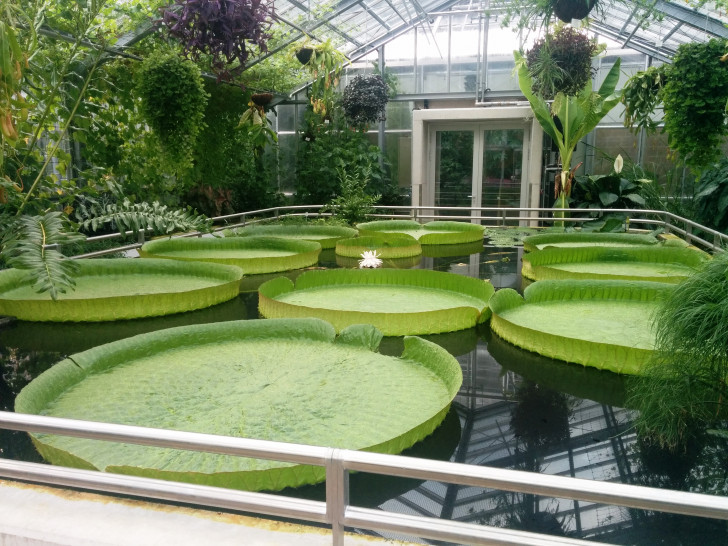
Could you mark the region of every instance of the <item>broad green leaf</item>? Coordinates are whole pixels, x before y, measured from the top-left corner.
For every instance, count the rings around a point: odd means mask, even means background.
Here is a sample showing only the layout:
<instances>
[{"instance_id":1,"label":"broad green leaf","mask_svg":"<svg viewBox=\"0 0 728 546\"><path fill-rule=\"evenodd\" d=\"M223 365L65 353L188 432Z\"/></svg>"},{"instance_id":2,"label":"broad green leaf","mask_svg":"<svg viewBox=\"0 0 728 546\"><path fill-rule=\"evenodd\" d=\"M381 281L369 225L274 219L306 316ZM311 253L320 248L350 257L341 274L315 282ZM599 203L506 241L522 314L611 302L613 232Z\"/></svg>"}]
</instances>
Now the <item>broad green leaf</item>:
<instances>
[{"instance_id":1,"label":"broad green leaf","mask_svg":"<svg viewBox=\"0 0 728 546\"><path fill-rule=\"evenodd\" d=\"M463 380L460 365L445 349L419 338L406 338L403 357L384 356L359 343L334 343L334 329L318 319L237 321L173 328L136 336L91 349L59 363L35 379L17 395L15 410L19 412L214 434L390 453L397 453L429 435L442 421ZM38 434L32 440L45 459L56 464L249 490L276 490L324 480L324 469L288 463ZM371 332L371 327L350 329L347 334Z\"/></svg>"},{"instance_id":2,"label":"broad green leaf","mask_svg":"<svg viewBox=\"0 0 728 546\"><path fill-rule=\"evenodd\" d=\"M334 248L339 240L346 238L356 237L357 233L355 229L343 226L301 225L287 225L253 225L226 231L224 236L269 236L296 239L318 242L323 249L327 249Z\"/></svg>"},{"instance_id":3,"label":"broad green leaf","mask_svg":"<svg viewBox=\"0 0 728 546\"><path fill-rule=\"evenodd\" d=\"M615 247L637 245L657 245L658 241L656 236L630 233L598 233L570 232L568 233L545 233L528 236L523 241L525 250L530 252L544 248L548 246L561 247L592 246L606 246Z\"/></svg>"},{"instance_id":4,"label":"broad green leaf","mask_svg":"<svg viewBox=\"0 0 728 546\"><path fill-rule=\"evenodd\" d=\"M376 251L378 256L383 259L398 258L403 258L415 256L419 256L422 252L422 247L420 243L410 235L401 234L386 234L387 236L376 235L368 236L366 235L354 238L346 239L340 239L336 244L336 254L342 256L354 258L360 257L364 251Z\"/></svg>"},{"instance_id":5,"label":"broad green leaf","mask_svg":"<svg viewBox=\"0 0 728 546\"><path fill-rule=\"evenodd\" d=\"M439 245L462 244L484 240L484 227L480 225L466 222L450 221L434 221L423 224L408 220L383 220L356 224L361 236L372 236L387 237L387 235L407 235L416 239L423 245Z\"/></svg>"}]
</instances>

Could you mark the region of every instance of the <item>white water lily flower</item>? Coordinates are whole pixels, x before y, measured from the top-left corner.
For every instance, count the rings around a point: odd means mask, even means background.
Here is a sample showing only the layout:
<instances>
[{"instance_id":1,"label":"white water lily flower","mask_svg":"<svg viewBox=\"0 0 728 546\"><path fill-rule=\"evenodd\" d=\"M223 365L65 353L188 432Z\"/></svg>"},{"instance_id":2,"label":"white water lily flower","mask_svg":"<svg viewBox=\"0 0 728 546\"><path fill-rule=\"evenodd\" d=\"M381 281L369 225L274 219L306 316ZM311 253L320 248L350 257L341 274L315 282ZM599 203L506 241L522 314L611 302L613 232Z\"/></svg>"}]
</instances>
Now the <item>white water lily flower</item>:
<instances>
[{"instance_id":1,"label":"white water lily flower","mask_svg":"<svg viewBox=\"0 0 728 546\"><path fill-rule=\"evenodd\" d=\"M359 268L376 268L380 267L383 263L379 256L375 250L365 251L361 254L362 258L359 262Z\"/></svg>"},{"instance_id":2,"label":"white water lily flower","mask_svg":"<svg viewBox=\"0 0 728 546\"><path fill-rule=\"evenodd\" d=\"M623 166L623 162L624 164L621 154L618 154L614 162L614 169L617 174L621 173Z\"/></svg>"}]
</instances>

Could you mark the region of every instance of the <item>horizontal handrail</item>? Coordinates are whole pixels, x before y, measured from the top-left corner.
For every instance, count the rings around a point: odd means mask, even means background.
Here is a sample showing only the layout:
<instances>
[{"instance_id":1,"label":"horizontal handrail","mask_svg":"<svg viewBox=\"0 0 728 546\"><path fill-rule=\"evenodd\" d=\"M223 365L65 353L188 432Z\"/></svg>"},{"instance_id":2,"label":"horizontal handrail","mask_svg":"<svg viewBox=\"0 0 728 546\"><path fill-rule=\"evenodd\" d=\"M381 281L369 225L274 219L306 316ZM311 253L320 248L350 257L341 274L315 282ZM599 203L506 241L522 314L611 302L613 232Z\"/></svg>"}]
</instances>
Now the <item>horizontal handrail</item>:
<instances>
[{"instance_id":1,"label":"horizontal handrail","mask_svg":"<svg viewBox=\"0 0 728 546\"><path fill-rule=\"evenodd\" d=\"M434 539L481 544L585 545L594 543L517 531L394 513L351 506L348 497L348 472L356 471L526 493L719 519L728 519L728 497L724 497L551 475L402 456L234 437L4 412L0 412L0 428L74 436L78 437L269 459L326 467L327 497L325 503L288 498L262 493L246 492L122 475L117 475L0 459L0 476L67 487L81 487L105 492L129 494L164 500L185 502L298 519L331 525L334 545L343 545L345 527L394 532Z\"/></svg>"}]
</instances>

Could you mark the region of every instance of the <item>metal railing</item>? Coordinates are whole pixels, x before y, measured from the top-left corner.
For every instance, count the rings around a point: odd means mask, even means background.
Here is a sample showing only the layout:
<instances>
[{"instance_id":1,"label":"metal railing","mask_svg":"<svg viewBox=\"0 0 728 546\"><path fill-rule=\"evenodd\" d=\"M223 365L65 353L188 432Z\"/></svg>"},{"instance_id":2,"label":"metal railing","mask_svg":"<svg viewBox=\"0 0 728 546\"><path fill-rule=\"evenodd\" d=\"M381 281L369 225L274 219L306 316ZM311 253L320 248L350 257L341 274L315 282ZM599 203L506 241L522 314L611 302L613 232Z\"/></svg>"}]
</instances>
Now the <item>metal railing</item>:
<instances>
[{"instance_id":1,"label":"metal railing","mask_svg":"<svg viewBox=\"0 0 728 546\"><path fill-rule=\"evenodd\" d=\"M512 470L350 450L104 423L4 412L0 412L0 428L29 432L68 435L83 438L275 460L299 464L323 466L326 471L326 502L147 478L0 459L0 477L62 487L70 487L234 510L323 524L331 527L333 546L344 546L346 527L467 544L534 545L591 545L595 542L390 512L353 506L349 503L348 474L353 471L495 489L717 519L728 520L728 497L724 497Z\"/></svg>"},{"instance_id":2,"label":"metal railing","mask_svg":"<svg viewBox=\"0 0 728 546\"><path fill-rule=\"evenodd\" d=\"M567 214L585 213L577 209L531 208L483 207L381 206L374 209L380 211L369 216L373 219L409 219L425 222L433 220L461 220L480 223L489 227L529 226L543 227L563 222L574 226L594 220L588 217L580 218L575 217L561 218L554 217L554 212L563 212ZM709 252L725 250L728 246L728 235L666 211L643 209L591 209L587 212L602 213L621 213L627 215L625 229L640 228L650 230L663 229L665 233L671 233L683 238L689 243ZM330 215L320 213L321 205L300 205L275 207L226 215L213 218L213 233L258 223L263 223L294 216L312 218ZM74 258L96 257L140 248L147 238L144 231L137 233L137 242L75 256ZM88 237L88 242L119 239L133 235L130 230L123 234L117 233ZM192 232L173 236L189 237L202 236L202 232Z\"/></svg>"}]
</instances>

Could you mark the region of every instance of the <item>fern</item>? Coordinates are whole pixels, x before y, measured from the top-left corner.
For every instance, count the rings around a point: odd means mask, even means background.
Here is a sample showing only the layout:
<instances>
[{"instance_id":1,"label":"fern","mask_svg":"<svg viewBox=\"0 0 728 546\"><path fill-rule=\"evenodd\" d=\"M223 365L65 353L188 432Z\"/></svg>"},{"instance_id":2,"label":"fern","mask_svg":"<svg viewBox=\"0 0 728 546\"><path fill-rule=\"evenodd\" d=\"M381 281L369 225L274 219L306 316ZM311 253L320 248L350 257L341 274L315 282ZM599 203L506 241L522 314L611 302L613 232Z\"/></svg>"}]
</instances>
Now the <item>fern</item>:
<instances>
[{"instance_id":1,"label":"fern","mask_svg":"<svg viewBox=\"0 0 728 546\"><path fill-rule=\"evenodd\" d=\"M59 294L72 290L75 285L74 274L78 268L76 261L65 259L61 253L51 246L78 242L86 238L81 234L67 231L67 219L61 212L48 212L43 215L18 217L3 239L2 254L7 263L16 269L27 270L27 278L34 280L33 289L39 293L49 292L52 299L56 300Z\"/></svg>"},{"instance_id":2,"label":"fern","mask_svg":"<svg viewBox=\"0 0 728 546\"><path fill-rule=\"evenodd\" d=\"M121 203L108 204L91 209L92 217L85 220L81 223L81 227L95 231L108 224L122 233L130 229L135 235L142 231L150 230L157 235L183 231L209 231L212 222L202 215L197 215L187 210L172 209L157 202L151 203L131 203L127 198Z\"/></svg>"}]
</instances>

